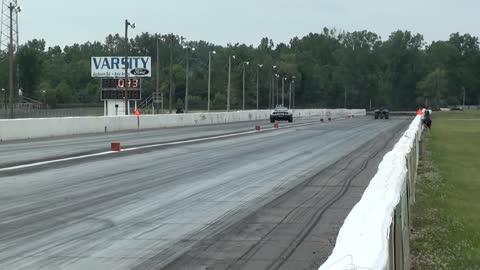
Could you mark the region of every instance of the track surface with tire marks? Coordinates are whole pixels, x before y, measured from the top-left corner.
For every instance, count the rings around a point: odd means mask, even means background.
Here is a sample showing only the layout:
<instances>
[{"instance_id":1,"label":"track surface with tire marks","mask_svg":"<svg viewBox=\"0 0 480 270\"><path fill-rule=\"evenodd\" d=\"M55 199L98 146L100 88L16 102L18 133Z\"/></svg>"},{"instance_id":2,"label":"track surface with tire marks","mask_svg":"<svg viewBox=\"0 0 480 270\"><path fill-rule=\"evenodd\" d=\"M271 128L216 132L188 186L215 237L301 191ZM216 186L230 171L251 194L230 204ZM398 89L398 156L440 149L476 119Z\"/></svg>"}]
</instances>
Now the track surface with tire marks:
<instances>
[{"instance_id":1,"label":"track surface with tire marks","mask_svg":"<svg viewBox=\"0 0 480 270\"><path fill-rule=\"evenodd\" d=\"M200 242L183 256L178 258L163 269L317 269L326 259L333 248L335 239L342 222L355 203L350 198L343 198L347 194L359 199L368 182L375 172L374 166L378 164L379 160L399 137L405 128L401 125L390 132L383 132L376 138L354 152L328 167L233 226L211 239ZM223 254L214 259L213 253Z\"/></svg>"},{"instance_id":2,"label":"track surface with tire marks","mask_svg":"<svg viewBox=\"0 0 480 270\"><path fill-rule=\"evenodd\" d=\"M0 175L0 269L301 269L315 268L324 261L331 251L338 230L349 211L359 199L384 153L391 148L395 135L405 128L409 121L405 119L392 119L383 121L361 118L285 129L239 137L168 148L99 160L84 160L46 169L33 170L16 175Z\"/></svg>"}]
</instances>

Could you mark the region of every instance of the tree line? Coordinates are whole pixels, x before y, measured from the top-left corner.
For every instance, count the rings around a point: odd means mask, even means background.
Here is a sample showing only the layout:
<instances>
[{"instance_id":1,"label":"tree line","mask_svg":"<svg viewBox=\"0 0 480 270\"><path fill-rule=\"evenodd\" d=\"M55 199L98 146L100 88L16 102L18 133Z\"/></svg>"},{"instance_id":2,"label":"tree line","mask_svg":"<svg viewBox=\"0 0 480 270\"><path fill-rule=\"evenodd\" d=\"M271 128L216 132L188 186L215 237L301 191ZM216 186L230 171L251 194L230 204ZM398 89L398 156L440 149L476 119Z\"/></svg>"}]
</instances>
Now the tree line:
<instances>
[{"instance_id":1,"label":"tree line","mask_svg":"<svg viewBox=\"0 0 480 270\"><path fill-rule=\"evenodd\" d=\"M276 74L287 79L287 85L295 77L295 103L298 108L320 107L331 108L347 107L354 108L386 107L397 110L412 109L421 106L436 108L452 105L473 104L480 104L480 54L478 37L457 33L451 34L449 40L426 43L422 35L406 31L395 31L385 41L378 35L369 31L343 32L325 28L319 33L311 33L306 36L292 38L288 44L283 43L275 44L270 38L263 38L257 47L237 43L221 46L204 41L188 41L172 34L167 35L143 33L129 40L129 56L152 56L153 77L144 80L142 97L147 97L155 91L157 40L159 45L160 89L168 100L170 71L175 104L183 105L185 94L186 58L190 59L189 80L189 109L205 109L207 105L208 57L210 51L217 51L212 57L211 97L213 109L225 110L229 56L236 55L232 63L231 109L239 109L242 105L242 62L250 61L246 71L246 105L250 110L256 107L257 65L263 65L259 72L260 108L267 108L269 104L269 93ZM39 39L30 40L19 47L15 58L18 88L23 90L24 95L47 103L53 107L65 104L100 104L100 79L90 77L90 57L95 56L124 56L124 38L117 34L107 36L104 42L89 42L63 47L55 46L47 48L45 40ZM0 87L8 90L8 60L0 63ZM193 52L185 48L196 48Z\"/></svg>"}]
</instances>

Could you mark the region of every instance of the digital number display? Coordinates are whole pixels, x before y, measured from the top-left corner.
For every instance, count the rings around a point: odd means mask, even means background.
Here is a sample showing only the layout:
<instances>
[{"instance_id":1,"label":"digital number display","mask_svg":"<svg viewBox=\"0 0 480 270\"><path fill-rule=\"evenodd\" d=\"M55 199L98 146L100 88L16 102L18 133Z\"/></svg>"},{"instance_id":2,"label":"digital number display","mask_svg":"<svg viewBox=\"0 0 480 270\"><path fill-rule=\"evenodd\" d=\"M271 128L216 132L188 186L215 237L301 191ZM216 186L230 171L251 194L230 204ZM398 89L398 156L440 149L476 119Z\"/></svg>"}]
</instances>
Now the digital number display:
<instances>
[{"instance_id":1,"label":"digital number display","mask_svg":"<svg viewBox=\"0 0 480 270\"><path fill-rule=\"evenodd\" d=\"M101 99L103 100L107 100L114 99L112 100L119 99L125 99L125 91L123 90L102 90L101 93ZM140 100L141 98L141 91L139 90L130 90L130 88L127 92L127 98L130 100Z\"/></svg>"},{"instance_id":2,"label":"digital number display","mask_svg":"<svg viewBox=\"0 0 480 270\"><path fill-rule=\"evenodd\" d=\"M125 89L125 79L123 78L103 78L102 81L102 89L106 90L107 89ZM128 88L131 89L136 90L140 90L141 88L141 79L137 78L129 78L128 81Z\"/></svg>"}]
</instances>

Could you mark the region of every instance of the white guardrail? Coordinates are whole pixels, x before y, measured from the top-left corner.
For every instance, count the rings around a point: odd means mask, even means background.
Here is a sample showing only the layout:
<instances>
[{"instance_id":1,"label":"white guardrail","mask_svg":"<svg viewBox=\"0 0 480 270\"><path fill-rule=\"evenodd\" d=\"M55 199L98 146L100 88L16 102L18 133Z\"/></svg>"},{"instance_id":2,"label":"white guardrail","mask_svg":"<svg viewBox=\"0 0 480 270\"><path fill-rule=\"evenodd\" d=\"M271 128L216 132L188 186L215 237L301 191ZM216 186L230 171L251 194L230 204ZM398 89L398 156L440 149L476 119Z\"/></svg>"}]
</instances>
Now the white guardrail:
<instances>
[{"instance_id":1,"label":"white guardrail","mask_svg":"<svg viewBox=\"0 0 480 270\"><path fill-rule=\"evenodd\" d=\"M326 262L318 270L343 270L366 269L385 270L409 269L409 251L410 207L415 201L415 184L419 155L419 145L423 128L421 115L417 115L399 141L390 152L386 154L379 165L377 174L374 176L362 197L349 214L339 232L333 252Z\"/></svg>"},{"instance_id":2,"label":"white guardrail","mask_svg":"<svg viewBox=\"0 0 480 270\"><path fill-rule=\"evenodd\" d=\"M0 141L40 138L96 133L103 133L121 131L162 128L215 124L249 121L265 120L269 118L271 110L259 110L257 111L247 111L212 113L165 114L155 115L129 116L89 117L38 118L5 120L0 120ZM365 116L367 112L363 109L306 109L304 110L293 110L294 117L305 117L320 116L336 118L345 117L349 115L358 116Z\"/></svg>"}]
</instances>

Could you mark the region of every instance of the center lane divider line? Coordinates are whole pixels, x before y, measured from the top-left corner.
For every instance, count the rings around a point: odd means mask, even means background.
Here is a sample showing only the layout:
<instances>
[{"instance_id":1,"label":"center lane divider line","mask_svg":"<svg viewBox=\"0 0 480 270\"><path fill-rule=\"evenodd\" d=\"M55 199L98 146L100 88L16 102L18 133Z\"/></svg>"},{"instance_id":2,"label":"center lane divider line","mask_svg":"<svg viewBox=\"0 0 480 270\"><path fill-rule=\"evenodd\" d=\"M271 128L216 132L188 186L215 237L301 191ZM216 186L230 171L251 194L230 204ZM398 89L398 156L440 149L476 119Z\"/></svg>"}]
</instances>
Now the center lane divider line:
<instances>
[{"instance_id":1,"label":"center lane divider line","mask_svg":"<svg viewBox=\"0 0 480 270\"><path fill-rule=\"evenodd\" d=\"M93 157L102 156L114 153L117 153L113 151L107 151L105 152L101 152L93 154L77 156L78 157L72 157L53 160L38 162L33 163L29 164L15 166L3 168L0 169L0 172L17 170L27 168L35 167L45 165L62 162L76 160Z\"/></svg>"},{"instance_id":2,"label":"center lane divider line","mask_svg":"<svg viewBox=\"0 0 480 270\"><path fill-rule=\"evenodd\" d=\"M165 146L170 146L186 144L209 141L220 139L235 137L252 134L265 132L284 129L320 124L322 122L316 121L315 121L298 124L289 125L277 128L267 128L260 130L255 130L236 133L223 135L219 135L210 137L195 139L184 140L175 142L159 143L135 147L126 148L119 151L108 151L91 154L77 156L75 157L64 158L45 161L37 162L29 164L19 165L10 167L0 168L0 173L3 172L13 171L23 169L64 162L68 161L72 161L90 158L115 154L121 152L125 152L141 150ZM335 120L342 120L346 118L339 118Z\"/></svg>"}]
</instances>

